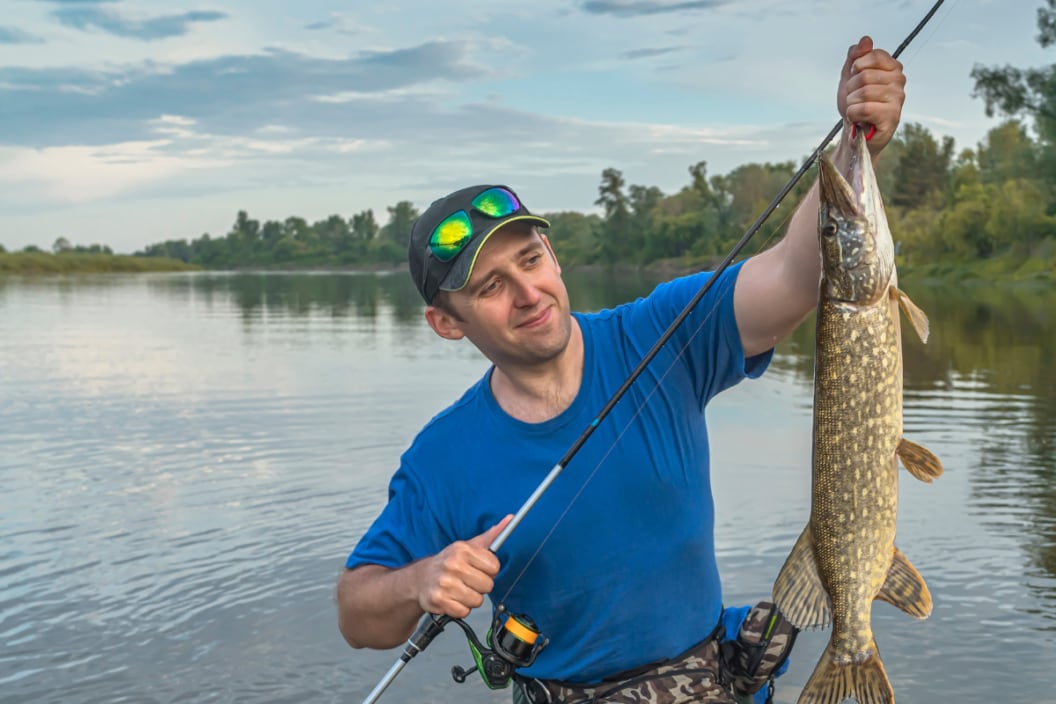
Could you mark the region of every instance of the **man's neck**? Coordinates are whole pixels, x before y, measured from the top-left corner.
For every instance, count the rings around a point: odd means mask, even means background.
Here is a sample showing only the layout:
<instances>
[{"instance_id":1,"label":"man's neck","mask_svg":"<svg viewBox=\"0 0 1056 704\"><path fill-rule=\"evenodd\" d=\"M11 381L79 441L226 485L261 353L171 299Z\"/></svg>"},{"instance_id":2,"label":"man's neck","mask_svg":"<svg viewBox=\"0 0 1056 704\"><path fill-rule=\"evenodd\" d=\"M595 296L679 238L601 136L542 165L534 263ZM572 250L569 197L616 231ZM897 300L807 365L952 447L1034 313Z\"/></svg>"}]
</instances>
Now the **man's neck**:
<instances>
[{"instance_id":1,"label":"man's neck","mask_svg":"<svg viewBox=\"0 0 1056 704\"><path fill-rule=\"evenodd\" d=\"M540 423L556 417L571 405L579 391L582 380L584 356L583 336L577 320L573 316L571 333L568 344L559 356L542 364L527 366L496 365L491 377L490 386L495 399L506 413L519 420L530 423Z\"/></svg>"}]
</instances>

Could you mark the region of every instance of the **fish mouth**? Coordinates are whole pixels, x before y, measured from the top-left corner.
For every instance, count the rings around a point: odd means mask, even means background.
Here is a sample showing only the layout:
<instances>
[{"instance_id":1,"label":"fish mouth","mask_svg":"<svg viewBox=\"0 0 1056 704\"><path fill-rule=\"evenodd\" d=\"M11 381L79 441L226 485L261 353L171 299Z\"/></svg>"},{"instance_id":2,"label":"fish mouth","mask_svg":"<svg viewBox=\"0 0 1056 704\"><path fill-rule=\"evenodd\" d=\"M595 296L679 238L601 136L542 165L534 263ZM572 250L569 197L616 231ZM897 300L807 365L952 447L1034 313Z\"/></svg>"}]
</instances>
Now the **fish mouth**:
<instances>
[{"instance_id":1,"label":"fish mouth","mask_svg":"<svg viewBox=\"0 0 1056 704\"><path fill-rule=\"evenodd\" d=\"M847 179L827 156L822 156L819 165L819 185L821 202L836 214L846 218L853 218L861 213L862 196L866 190L864 160L871 159L862 130L858 129L855 141L855 147L851 155Z\"/></svg>"},{"instance_id":2,"label":"fish mouth","mask_svg":"<svg viewBox=\"0 0 1056 704\"><path fill-rule=\"evenodd\" d=\"M858 130L846 169L846 177L828 157L819 162L819 237L823 274L823 295L832 300L860 304L871 304L883 293L891 279L894 269L894 247L884 212L882 201L863 130Z\"/></svg>"}]
</instances>

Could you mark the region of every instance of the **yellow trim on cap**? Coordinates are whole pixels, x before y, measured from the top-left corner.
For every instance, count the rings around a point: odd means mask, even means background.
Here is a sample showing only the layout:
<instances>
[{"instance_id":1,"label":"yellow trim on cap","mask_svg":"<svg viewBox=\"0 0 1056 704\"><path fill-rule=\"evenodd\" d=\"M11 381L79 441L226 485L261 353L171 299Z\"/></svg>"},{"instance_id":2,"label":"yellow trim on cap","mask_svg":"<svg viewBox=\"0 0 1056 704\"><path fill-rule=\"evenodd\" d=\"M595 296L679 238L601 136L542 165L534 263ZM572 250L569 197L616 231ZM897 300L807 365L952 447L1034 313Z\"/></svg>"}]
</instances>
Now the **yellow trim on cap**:
<instances>
[{"instance_id":1,"label":"yellow trim on cap","mask_svg":"<svg viewBox=\"0 0 1056 704\"><path fill-rule=\"evenodd\" d=\"M550 223L544 218L530 214L510 218L500 223L494 227L483 236L475 251L466 274L465 280L460 287L453 289L438 289L452 292L462 290L468 284L473 272L479 253L490 237L498 230L510 223L518 221L528 220L546 223L545 227L550 227Z\"/></svg>"}]
</instances>

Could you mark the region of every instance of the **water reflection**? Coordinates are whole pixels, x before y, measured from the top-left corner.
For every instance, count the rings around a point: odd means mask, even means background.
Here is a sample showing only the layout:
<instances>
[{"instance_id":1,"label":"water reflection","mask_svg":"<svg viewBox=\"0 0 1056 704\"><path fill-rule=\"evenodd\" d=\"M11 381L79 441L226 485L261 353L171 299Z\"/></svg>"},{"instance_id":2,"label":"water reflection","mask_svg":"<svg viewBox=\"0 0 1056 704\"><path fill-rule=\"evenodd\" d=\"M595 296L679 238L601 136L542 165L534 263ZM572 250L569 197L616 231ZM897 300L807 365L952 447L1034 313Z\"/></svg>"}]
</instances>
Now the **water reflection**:
<instances>
[{"instance_id":1,"label":"water reflection","mask_svg":"<svg viewBox=\"0 0 1056 704\"><path fill-rule=\"evenodd\" d=\"M988 528L1015 539L1028 558L1026 582L1039 602L1038 613L1049 621L1038 628L1056 629L1056 489L1056 362L1051 352L1056 346L1056 292L1046 288L983 286L951 287L915 285L911 280L903 285L930 318L931 333L926 346L903 323L907 426L952 428L946 433L969 445L974 467L947 466L948 471L972 470L970 508ZM781 350L787 353L779 362L799 378L809 381L813 373L813 325L803 325Z\"/></svg>"},{"instance_id":2,"label":"water reflection","mask_svg":"<svg viewBox=\"0 0 1056 704\"><path fill-rule=\"evenodd\" d=\"M1056 349L1056 292L1040 287L937 287L906 283L916 303L931 315L931 335L925 346L904 325L905 379L907 394L907 423L914 419L935 425L954 422L976 428L976 454L984 471L975 476L973 502L985 522L989 513L1021 516L1023 523L996 525L1020 534L1032 565L1049 577L1056 577L1056 474L1053 465L1056 424L1056 362L1049 350ZM263 273L225 274L208 273L150 278L150 288L167 296L202 299L208 305L236 305L248 326L263 315L352 317L373 320L385 309L402 325L421 325L422 302L406 274ZM609 273L583 269L565 273L570 296L576 309L595 310L644 295L656 284L656 278L636 272ZM810 320L782 345L774 365L808 384L813 374L813 326Z\"/></svg>"},{"instance_id":3,"label":"water reflection","mask_svg":"<svg viewBox=\"0 0 1056 704\"><path fill-rule=\"evenodd\" d=\"M302 317L322 315L326 317L376 319L384 307L396 321L403 323L420 320L422 303L413 285L404 273L378 274L353 272L343 273L313 272L309 273L263 272L228 273L207 272L152 279L149 286L157 293L185 300L202 300L208 307L236 305L246 323L251 323L265 315Z\"/></svg>"},{"instance_id":4,"label":"water reflection","mask_svg":"<svg viewBox=\"0 0 1056 704\"><path fill-rule=\"evenodd\" d=\"M436 339L422 321L423 304L406 274L298 273L261 272L0 278L0 486L0 559L0 653L0 701L121 701L238 699L306 701L361 700L392 662L393 653L350 652L335 632L330 589L345 553L376 513L398 455L429 416L480 375L484 362L467 347ZM902 701L973 701L1051 698L1051 663L1056 654L1056 377L1049 352L1056 341L1056 294L1041 289L935 288L906 281L906 289L932 319L929 344L905 339L907 435L938 452L948 474L930 488L908 480L899 537L936 595L936 614L921 625L877 607L882 646ZM768 462L766 452L788 456L808 433L814 328L809 322L780 347L770 374L724 399L728 415L714 418L716 449L725 435L743 440L724 455L720 489L738 501L718 515L723 574L732 598L756 599L769 584L806 516L786 494L805 490L804 455L789 472ZM450 683L449 667L465 660L465 643L449 635L401 679L391 701L508 701L508 695ZM639 274L565 271L573 307L590 311L646 294L656 281ZM826 635L805 636L787 682L802 684ZM963 669L990 670L981 682L958 674ZM767 495L744 498L745 477ZM778 689L780 702L794 702L795 685ZM768 438L744 451L763 423Z\"/></svg>"},{"instance_id":5,"label":"water reflection","mask_svg":"<svg viewBox=\"0 0 1056 704\"><path fill-rule=\"evenodd\" d=\"M149 278L149 287L158 293L184 300L199 299L211 306L236 304L247 323L264 315L306 316L322 314L333 317L376 318L384 307L400 323L419 322L424 305L413 284L404 271L379 274L352 272L331 273L251 272L237 273L209 272ZM570 274L566 279L570 297L578 310L595 310L647 294L656 283L656 278L633 270L617 275L596 270L582 270Z\"/></svg>"}]
</instances>

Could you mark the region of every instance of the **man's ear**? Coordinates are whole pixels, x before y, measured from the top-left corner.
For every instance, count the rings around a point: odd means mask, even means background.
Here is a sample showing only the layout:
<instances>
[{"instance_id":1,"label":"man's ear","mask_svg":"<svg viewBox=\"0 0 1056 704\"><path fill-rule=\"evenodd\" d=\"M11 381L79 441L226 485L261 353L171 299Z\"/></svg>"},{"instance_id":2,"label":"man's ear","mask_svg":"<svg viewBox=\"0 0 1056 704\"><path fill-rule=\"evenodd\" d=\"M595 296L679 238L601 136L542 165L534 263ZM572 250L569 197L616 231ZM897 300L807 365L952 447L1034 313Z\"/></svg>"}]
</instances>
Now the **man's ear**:
<instances>
[{"instance_id":1,"label":"man's ear","mask_svg":"<svg viewBox=\"0 0 1056 704\"><path fill-rule=\"evenodd\" d=\"M464 338L464 333L461 328L459 320L443 309L439 307L430 305L425 308L425 317L429 325L437 335L443 338L453 340L458 340Z\"/></svg>"},{"instance_id":2,"label":"man's ear","mask_svg":"<svg viewBox=\"0 0 1056 704\"><path fill-rule=\"evenodd\" d=\"M547 237L544 233L540 232L539 231L539 235L550 254L554 262L556 267L559 274L561 273L561 268L559 262L553 249Z\"/></svg>"}]
</instances>

